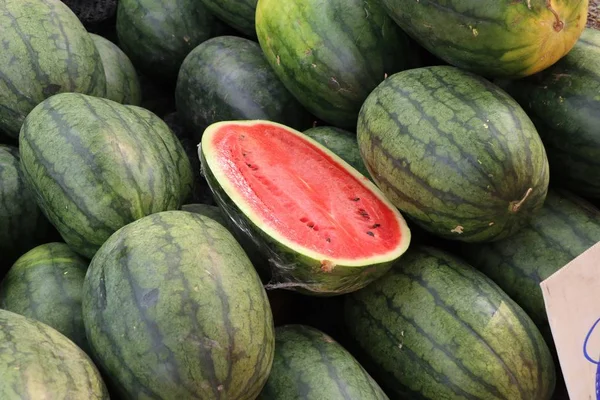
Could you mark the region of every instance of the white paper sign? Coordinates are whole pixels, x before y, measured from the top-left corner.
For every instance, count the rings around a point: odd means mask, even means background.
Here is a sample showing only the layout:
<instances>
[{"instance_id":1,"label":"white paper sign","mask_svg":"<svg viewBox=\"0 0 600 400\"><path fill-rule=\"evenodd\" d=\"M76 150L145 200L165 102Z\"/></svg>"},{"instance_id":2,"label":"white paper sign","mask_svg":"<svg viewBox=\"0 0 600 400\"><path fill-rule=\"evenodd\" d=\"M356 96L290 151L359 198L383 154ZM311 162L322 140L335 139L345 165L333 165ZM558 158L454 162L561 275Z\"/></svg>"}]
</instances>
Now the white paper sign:
<instances>
[{"instance_id":1,"label":"white paper sign","mask_svg":"<svg viewBox=\"0 0 600 400\"><path fill-rule=\"evenodd\" d=\"M559 358L560 364L571 400L600 400L600 242L594 246L541 283L546 309Z\"/></svg>"}]
</instances>

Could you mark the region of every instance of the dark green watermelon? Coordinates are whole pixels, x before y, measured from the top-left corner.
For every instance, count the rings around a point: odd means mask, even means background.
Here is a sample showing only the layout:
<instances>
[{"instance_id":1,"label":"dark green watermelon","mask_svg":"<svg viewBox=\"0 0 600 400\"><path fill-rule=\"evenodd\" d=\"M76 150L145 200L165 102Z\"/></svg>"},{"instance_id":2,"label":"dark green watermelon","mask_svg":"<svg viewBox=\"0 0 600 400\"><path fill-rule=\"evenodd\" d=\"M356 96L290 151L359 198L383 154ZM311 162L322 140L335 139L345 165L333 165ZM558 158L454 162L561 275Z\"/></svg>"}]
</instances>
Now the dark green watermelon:
<instances>
[{"instance_id":1,"label":"dark green watermelon","mask_svg":"<svg viewBox=\"0 0 600 400\"><path fill-rule=\"evenodd\" d=\"M125 106L110 100L72 93L53 96L36 107L28 116L21 131L20 142L21 162L26 179L36 194L39 205L70 247L80 254L90 258L111 234L123 226L146 215L162 211L179 209L190 193L192 182L192 172L183 148L164 122L148 111L134 106Z\"/></svg>"},{"instance_id":2,"label":"dark green watermelon","mask_svg":"<svg viewBox=\"0 0 600 400\"><path fill-rule=\"evenodd\" d=\"M404 258L386 275L366 288L347 297L345 310L346 328L356 347L356 354L367 370L393 399L460 399L549 400L554 390L555 382L555 369L549 349L534 323L514 301L487 277L469 265L447 253L428 247L410 249Z\"/></svg>"},{"instance_id":3,"label":"dark green watermelon","mask_svg":"<svg viewBox=\"0 0 600 400\"><path fill-rule=\"evenodd\" d=\"M81 348L87 351L87 344L81 310L81 295L85 274L89 263L74 252L64 243L47 243L31 250L18 259L0 284L0 308L40 321L54 328L77 344Z\"/></svg>"},{"instance_id":4,"label":"dark green watermelon","mask_svg":"<svg viewBox=\"0 0 600 400\"><path fill-rule=\"evenodd\" d=\"M355 133L329 126L321 126L311 128L302 132L326 147L355 168L366 177L370 177L369 173L362 159L358 145Z\"/></svg>"},{"instance_id":5,"label":"dark green watermelon","mask_svg":"<svg viewBox=\"0 0 600 400\"><path fill-rule=\"evenodd\" d=\"M101 57L106 77L106 98L122 104L140 105L141 101L141 89L138 77L133 65L125 53L116 45L103 37L91 33L90 35Z\"/></svg>"},{"instance_id":6,"label":"dark green watermelon","mask_svg":"<svg viewBox=\"0 0 600 400\"><path fill-rule=\"evenodd\" d=\"M554 64L572 48L582 31L587 12L588 0L421 0L383 0L382 4L401 28L429 51L452 65L486 76L522 77L534 74Z\"/></svg>"},{"instance_id":7,"label":"dark green watermelon","mask_svg":"<svg viewBox=\"0 0 600 400\"><path fill-rule=\"evenodd\" d=\"M542 209L530 223L514 236L494 243L465 245L461 253L463 257L493 280L524 309L544 334L547 341L552 339L540 283L588 249L600 241L600 210L583 200L567 192L561 191L550 191Z\"/></svg>"},{"instance_id":8,"label":"dark green watermelon","mask_svg":"<svg viewBox=\"0 0 600 400\"><path fill-rule=\"evenodd\" d=\"M176 79L181 64L188 53L198 45L212 36L214 28L214 18L203 5L200 0L119 0L117 12L117 32L120 46L136 67L148 74L166 80L172 80Z\"/></svg>"},{"instance_id":9,"label":"dark green watermelon","mask_svg":"<svg viewBox=\"0 0 600 400\"><path fill-rule=\"evenodd\" d=\"M255 17L257 0L201 0L207 9L214 15L235 29L250 37L256 37L255 24Z\"/></svg>"},{"instance_id":10,"label":"dark green watermelon","mask_svg":"<svg viewBox=\"0 0 600 400\"><path fill-rule=\"evenodd\" d=\"M57 93L66 92L79 92L96 96L104 96L106 92L106 82L101 58L92 40L81 23L69 8L59 0L2 0L0 4L0 32L2 43L0 54L0 130L14 137L18 136L22 123L27 115L34 107L45 99Z\"/></svg>"},{"instance_id":11,"label":"dark green watermelon","mask_svg":"<svg viewBox=\"0 0 600 400\"><path fill-rule=\"evenodd\" d=\"M580 39L568 55L546 70L529 78L506 83L504 87L524 108L535 124L545 145L550 163L553 183L558 184L586 197L600 198L600 31L587 28L583 33Z\"/></svg>"},{"instance_id":12,"label":"dark green watermelon","mask_svg":"<svg viewBox=\"0 0 600 400\"><path fill-rule=\"evenodd\" d=\"M0 276L23 254L42 242L48 230L48 222L37 205L34 194L27 185L21 168L18 148L0 144Z\"/></svg>"},{"instance_id":13,"label":"dark green watermelon","mask_svg":"<svg viewBox=\"0 0 600 400\"><path fill-rule=\"evenodd\" d=\"M256 29L260 45L270 65L286 87L311 113L330 124L341 128L354 129L360 107L368 95L386 76L413 66L412 54L408 38L386 14L379 2L356 0L299 0L295 1L259 0L256 13Z\"/></svg>"},{"instance_id":14,"label":"dark green watermelon","mask_svg":"<svg viewBox=\"0 0 600 400\"><path fill-rule=\"evenodd\" d=\"M285 325L277 328L275 332L276 337L275 354L272 371L266 384L258 399L265 400L299 399L316 400L340 400L344 399L369 400L389 400L386 395L379 386L354 358L354 357L332 338L324 333L312 327L301 325Z\"/></svg>"},{"instance_id":15,"label":"dark green watermelon","mask_svg":"<svg viewBox=\"0 0 600 400\"><path fill-rule=\"evenodd\" d=\"M110 237L93 258L84 282L83 311L86 333L95 359L123 398L202 399L227 399L252 400L257 397L268 377L272 364L275 341L272 315L265 291L250 261L232 236L223 226L204 216L182 211L169 211L151 215L125 226Z\"/></svg>"},{"instance_id":16,"label":"dark green watermelon","mask_svg":"<svg viewBox=\"0 0 600 400\"><path fill-rule=\"evenodd\" d=\"M221 121L259 119L274 121L300 129L308 128L312 122L312 118L288 91L280 81L269 65L258 44L250 40L233 36L221 36L209 40L196 47L186 58L180 70L175 94L178 112L187 126L194 131L200 133L213 123Z\"/></svg>"},{"instance_id":17,"label":"dark green watermelon","mask_svg":"<svg viewBox=\"0 0 600 400\"><path fill-rule=\"evenodd\" d=\"M98 370L86 354L67 338L56 330L42 323L5 310L0 309L0 377L0 398L4 400L39 399L64 399L109 400L109 395Z\"/></svg>"},{"instance_id":18,"label":"dark green watermelon","mask_svg":"<svg viewBox=\"0 0 600 400\"><path fill-rule=\"evenodd\" d=\"M388 78L371 93L361 109L357 130L359 147L367 168L374 180L391 201L413 221L428 231L443 238L474 242L498 240L513 234L523 227L542 205L548 189L549 169L547 157L541 140L532 122L517 102L499 88L483 78L451 66L434 66L400 72Z\"/></svg>"}]
</instances>

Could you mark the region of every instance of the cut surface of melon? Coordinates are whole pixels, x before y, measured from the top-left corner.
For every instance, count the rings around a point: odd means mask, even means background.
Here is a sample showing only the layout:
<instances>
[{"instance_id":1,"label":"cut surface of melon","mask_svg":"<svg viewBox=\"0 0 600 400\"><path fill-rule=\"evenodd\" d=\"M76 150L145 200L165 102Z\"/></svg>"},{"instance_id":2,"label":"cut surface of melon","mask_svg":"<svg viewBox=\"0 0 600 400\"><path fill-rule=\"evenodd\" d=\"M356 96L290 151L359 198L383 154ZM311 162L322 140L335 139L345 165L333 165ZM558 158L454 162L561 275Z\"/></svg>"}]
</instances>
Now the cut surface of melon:
<instances>
[{"instance_id":1,"label":"cut surface of melon","mask_svg":"<svg viewBox=\"0 0 600 400\"><path fill-rule=\"evenodd\" d=\"M204 132L201 148L209 168L223 189L241 211L256 225L285 245L310 257L350 266L371 264L399 257L406 249L410 240L410 232L398 210L386 200L378 189L359 173L327 149L305 135L279 124L263 121L215 123Z\"/></svg>"}]
</instances>

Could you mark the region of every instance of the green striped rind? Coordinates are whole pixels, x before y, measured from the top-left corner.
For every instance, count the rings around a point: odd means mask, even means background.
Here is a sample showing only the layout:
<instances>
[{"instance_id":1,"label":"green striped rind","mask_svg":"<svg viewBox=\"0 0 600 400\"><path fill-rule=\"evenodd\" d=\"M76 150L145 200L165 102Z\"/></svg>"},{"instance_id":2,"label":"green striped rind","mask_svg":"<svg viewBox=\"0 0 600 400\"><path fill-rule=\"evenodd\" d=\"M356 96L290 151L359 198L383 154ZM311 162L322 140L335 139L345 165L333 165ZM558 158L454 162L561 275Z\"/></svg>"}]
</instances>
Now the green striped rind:
<instances>
[{"instance_id":1,"label":"green striped rind","mask_svg":"<svg viewBox=\"0 0 600 400\"><path fill-rule=\"evenodd\" d=\"M122 105L110 100L71 93L54 96L40 104L27 116L20 137L21 165L30 187L34 190L38 204L72 249L90 259L106 239L119 228L141 217L161 211L178 209L189 192L191 172L186 155L174 136L162 121L163 126L151 122L159 119L139 107ZM187 167L187 174L181 174Z\"/></svg>"},{"instance_id":2,"label":"green striped rind","mask_svg":"<svg viewBox=\"0 0 600 400\"><path fill-rule=\"evenodd\" d=\"M366 177L370 177L367 169L361 156L357 141L356 134L351 132L334 127L326 126L319 126L307 130L302 133L310 137L326 147L356 169Z\"/></svg>"},{"instance_id":3,"label":"green striped rind","mask_svg":"<svg viewBox=\"0 0 600 400\"><path fill-rule=\"evenodd\" d=\"M169 211L148 216L124 227L111 236L94 257L86 275L83 294L83 312L86 331L94 357L124 398L237 399L255 399L266 381L272 365L275 341L272 315L264 288L246 255L228 231L219 224L206 217L183 211Z\"/></svg>"},{"instance_id":4,"label":"green striped rind","mask_svg":"<svg viewBox=\"0 0 600 400\"><path fill-rule=\"evenodd\" d=\"M81 310L81 293L88 262L75 253L65 243L49 243L37 247L31 250L18 259L5 277L0 286L0 308L40 321L54 328L70 339L83 349L87 350L87 344Z\"/></svg>"},{"instance_id":5,"label":"green striped rind","mask_svg":"<svg viewBox=\"0 0 600 400\"><path fill-rule=\"evenodd\" d=\"M103 37L89 33L101 57L106 77L106 98L122 104L140 105L141 101L141 89L138 77L133 65L125 53L116 45Z\"/></svg>"},{"instance_id":6,"label":"green striped rind","mask_svg":"<svg viewBox=\"0 0 600 400\"><path fill-rule=\"evenodd\" d=\"M202 215L209 218L227 228L229 223L226 216L220 211L219 207L205 204L186 204L181 207L181 210Z\"/></svg>"},{"instance_id":7,"label":"green striped rind","mask_svg":"<svg viewBox=\"0 0 600 400\"><path fill-rule=\"evenodd\" d=\"M336 265L332 270L323 270L322 259L314 259L282 243L277 237L269 235L258 225L242 212L235 202L224 190L221 183L216 179L207 162L207 157L201 145L198 152L202 167L202 172L206 179L213 194L215 200L220 208L232 222L230 225L235 235L255 262L255 266L263 276L270 276L270 282L269 287L295 290L309 295L324 296L338 295L355 291L361 289L387 272L395 260L357 266ZM410 233L407 227L403 225L402 234L407 236L403 243L407 248L410 240ZM259 262L259 254L268 261L269 271L266 271L267 265Z\"/></svg>"},{"instance_id":8,"label":"green striped rind","mask_svg":"<svg viewBox=\"0 0 600 400\"><path fill-rule=\"evenodd\" d=\"M586 29L578 42L570 53L553 66L539 74L526 79L511 82L506 85L506 89L526 110L536 125L548 153L554 182L586 197L600 198L600 30Z\"/></svg>"},{"instance_id":9,"label":"green striped rind","mask_svg":"<svg viewBox=\"0 0 600 400\"><path fill-rule=\"evenodd\" d=\"M255 22L255 17L257 2L259 0L200 0L211 13L230 26L251 37L256 37Z\"/></svg>"},{"instance_id":10,"label":"green striped rind","mask_svg":"<svg viewBox=\"0 0 600 400\"><path fill-rule=\"evenodd\" d=\"M552 339L540 283L592 246L600 241L600 210L578 197L563 191L550 191L543 207L530 224L513 236L504 240L487 244L467 245L462 250L463 257L493 280L513 299L524 309L540 329L549 343Z\"/></svg>"},{"instance_id":11,"label":"green striped rind","mask_svg":"<svg viewBox=\"0 0 600 400\"><path fill-rule=\"evenodd\" d=\"M15 147L0 144L0 271L0 276L4 275L4 269L8 269L16 259L39 243L40 243L47 231L48 226L47 221L38 207L33 193L27 186L20 164L19 150Z\"/></svg>"},{"instance_id":12,"label":"green striped rind","mask_svg":"<svg viewBox=\"0 0 600 400\"><path fill-rule=\"evenodd\" d=\"M0 310L0 377L0 397L4 400L39 399L72 399L109 400L109 394L96 367L85 353L58 331L42 323L5 310Z\"/></svg>"},{"instance_id":13,"label":"green striped rind","mask_svg":"<svg viewBox=\"0 0 600 400\"><path fill-rule=\"evenodd\" d=\"M283 85L273 71L265 58L259 45L251 40L232 36L222 36L210 39L196 47L185 59L180 70L175 94L178 111L186 125L192 130L201 132L213 123L221 121L258 119L279 122L297 129L303 129L311 125L311 117Z\"/></svg>"},{"instance_id":14,"label":"green striped rind","mask_svg":"<svg viewBox=\"0 0 600 400\"><path fill-rule=\"evenodd\" d=\"M525 312L488 278L467 264L441 251L431 248L416 248L408 251L403 261L392 269L389 274L360 291L348 296L345 307L346 328L359 349L360 361L392 398L425 399L550 400L555 384L555 370L549 350L537 328Z\"/></svg>"},{"instance_id":15,"label":"green striped rind","mask_svg":"<svg viewBox=\"0 0 600 400\"><path fill-rule=\"evenodd\" d=\"M531 75L552 65L562 57L573 47L583 28L587 12L588 0L399 0L382 0L383 5L389 14L403 30L434 55L459 68L471 71L483 76L504 77L519 77ZM554 29L558 17L563 26Z\"/></svg>"},{"instance_id":16,"label":"green striped rind","mask_svg":"<svg viewBox=\"0 0 600 400\"><path fill-rule=\"evenodd\" d=\"M210 14L199 0L119 0L118 4L116 26L120 46L137 68L151 75L170 80L176 78L180 67L187 54L199 44L211 37L214 29L214 17Z\"/></svg>"},{"instance_id":17,"label":"green striped rind","mask_svg":"<svg viewBox=\"0 0 600 400\"><path fill-rule=\"evenodd\" d=\"M370 92L388 75L412 66L408 38L385 13L378 3L359 0L335 0L324 2L320 0L281 1L277 0L259 0L256 13L256 29L260 45L275 72L287 88L312 114L333 125L343 128L354 128L360 107Z\"/></svg>"},{"instance_id":18,"label":"green striped rind","mask_svg":"<svg viewBox=\"0 0 600 400\"><path fill-rule=\"evenodd\" d=\"M453 67L437 66L404 71L388 78L372 92L362 107L357 128L359 148L366 165L376 183L393 203L424 229L444 238L473 242L497 240L511 235L521 228L542 205L547 192L549 177L549 169L545 150L533 124L519 105L503 91L486 80ZM511 210L525 197L517 212Z\"/></svg>"},{"instance_id":19,"label":"green striped rind","mask_svg":"<svg viewBox=\"0 0 600 400\"><path fill-rule=\"evenodd\" d=\"M351 354L326 334L314 328L303 325L285 325L277 328L275 332L276 341L275 354L272 371L266 384L258 399L265 400L299 399L312 400L387 400L388 398L379 386L354 358Z\"/></svg>"},{"instance_id":20,"label":"green striped rind","mask_svg":"<svg viewBox=\"0 0 600 400\"><path fill-rule=\"evenodd\" d=\"M177 176L181 186L180 190L182 202L184 202L192 196L192 192L196 183L191 161L182 143L165 121L152 112L144 108L132 105L126 105L127 109L133 112L141 119L145 121L155 135L160 138L165 147L164 157L173 163L177 168Z\"/></svg>"},{"instance_id":21,"label":"green striped rind","mask_svg":"<svg viewBox=\"0 0 600 400\"><path fill-rule=\"evenodd\" d=\"M102 62L93 42L81 23L68 7L59 0L5 0L0 3L1 50L0 55L0 129L13 137L17 137L22 124L28 113L43 100L59 92L79 92L97 96L104 96L106 92L106 84Z\"/></svg>"}]
</instances>

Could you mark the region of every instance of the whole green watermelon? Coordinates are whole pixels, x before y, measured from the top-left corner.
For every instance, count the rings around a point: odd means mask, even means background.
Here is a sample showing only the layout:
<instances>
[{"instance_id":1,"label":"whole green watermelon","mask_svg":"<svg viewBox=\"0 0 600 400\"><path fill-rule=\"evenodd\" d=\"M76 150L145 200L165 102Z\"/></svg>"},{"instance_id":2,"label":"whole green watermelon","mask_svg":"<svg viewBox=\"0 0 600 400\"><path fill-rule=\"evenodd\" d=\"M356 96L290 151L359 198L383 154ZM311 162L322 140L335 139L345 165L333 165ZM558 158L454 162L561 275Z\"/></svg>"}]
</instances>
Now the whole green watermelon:
<instances>
[{"instance_id":1,"label":"whole green watermelon","mask_svg":"<svg viewBox=\"0 0 600 400\"><path fill-rule=\"evenodd\" d=\"M579 37L585 26L588 4L587 0L409 0L381 0L389 14L405 32L436 56L457 67L490 77L521 77L531 75L552 65L568 53Z\"/></svg>"},{"instance_id":2,"label":"whole green watermelon","mask_svg":"<svg viewBox=\"0 0 600 400\"><path fill-rule=\"evenodd\" d=\"M376 183L393 203L406 215L424 229L443 238L472 242L493 241L512 235L525 225L543 204L549 184L549 166L544 146L532 122L516 101L499 88L483 78L450 66L434 66L404 71L387 78L369 95L360 112L357 130L359 147L368 170Z\"/></svg>"},{"instance_id":3,"label":"whole green watermelon","mask_svg":"<svg viewBox=\"0 0 600 400\"><path fill-rule=\"evenodd\" d=\"M55 95L40 104L27 116L20 137L20 154L24 175L37 197L37 202L71 248L89 259L109 236L124 225L150 214L162 211L179 209L191 191L192 173L189 161L180 143L162 120L148 111L135 106L125 106L110 100L72 93Z\"/></svg>"},{"instance_id":4,"label":"whole green watermelon","mask_svg":"<svg viewBox=\"0 0 600 400\"><path fill-rule=\"evenodd\" d=\"M164 80L175 80L182 62L189 52L199 44L211 37L215 28L214 18L199 0L119 0L118 4L116 26L120 46L137 68L152 76L158 77Z\"/></svg>"},{"instance_id":5,"label":"whole green watermelon","mask_svg":"<svg viewBox=\"0 0 600 400\"><path fill-rule=\"evenodd\" d=\"M38 104L48 97L61 92L78 92L98 96L104 96L106 92L106 82L101 58L92 40L81 23L69 8L59 0L1 0L0 5L0 35L2 42L2 51L0 51L0 130L14 137L18 136L22 123L29 112Z\"/></svg>"},{"instance_id":6,"label":"whole green watermelon","mask_svg":"<svg viewBox=\"0 0 600 400\"><path fill-rule=\"evenodd\" d=\"M583 33L580 39L570 53L547 70L525 79L508 82L504 87L521 105L531 117L541 136L548 154L553 182L585 197L600 199L600 31L587 28Z\"/></svg>"},{"instance_id":7,"label":"whole green watermelon","mask_svg":"<svg viewBox=\"0 0 600 400\"><path fill-rule=\"evenodd\" d=\"M43 399L64 399L109 400L109 395L98 370L87 355L66 337L54 329L42 323L0 308L0 377L0 398L4 400Z\"/></svg>"},{"instance_id":8,"label":"whole green watermelon","mask_svg":"<svg viewBox=\"0 0 600 400\"><path fill-rule=\"evenodd\" d=\"M600 210L584 200L568 192L551 189L539 214L534 217L529 224L512 237L497 242L481 244L471 244L463 246L461 253L463 257L493 280L526 311L542 332L549 343L552 339L549 323L540 283L552 275L581 254L600 241Z\"/></svg>"},{"instance_id":9,"label":"whole green watermelon","mask_svg":"<svg viewBox=\"0 0 600 400\"><path fill-rule=\"evenodd\" d=\"M353 293L346 298L345 311L346 328L354 346L359 360L393 399L472 399L549 400L554 392L556 371L548 347L534 323L513 300L488 278L469 265L445 252L429 247L411 248L399 263L386 275L364 289Z\"/></svg>"},{"instance_id":10,"label":"whole green watermelon","mask_svg":"<svg viewBox=\"0 0 600 400\"><path fill-rule=\"evenodd\" d=\"M83 297L83 313L86 332L94 357L123 398L202 399L221 399L252 400L258 396L271 370L275 342L273 320L266 293L256 272L241 247L223 226L204 216L183 211L169 211L151 215L125 226L110 237L93 258L84 282Z\"/></svg>"},{"instance_id":11,"label":"whole green watermelon","mask_svg":"<svg viewBox=\"0 0 600 400\"><path fill-rule=\"evenodd\" d=\"M17 147L8 146L0 144L0 276L23 254L42 242L47 231L48 224L37 204L34 194L27 185L20 163L19 151Z\"/></svg>"},{"instance_id":12,"label":"whole green watermelon","mask_svg":"<svg viewBox=\"0 0 600 400\"><path fill-rule=\"evenodd\" d=\"M285 87L281 82L267 61L259 45L251 40L233 36L220 36L206 41L194 49L185 59L180 70L175 94L178 112L189 129L201 133L210 125L216 122L234 120L263 119L281 123L299 129L306 129L312 121L311 117Z\"/></svg>"},{"instance_id":13,"label":"whole green watermelon","mask_svg":"<svg viewBox=\"0 0 600 400\"><path fill-rule=\"evenodd\" d=\"M386 395L379 386L354 358L354 357L331 337L316 329L305 325L287 325L278 327L275 332L276 336L275 354L272 371L266 384L258 399L263 400L301 399L314 400L338 400L346 399L369 400L389 400Z\"/></svg>"},{"instance_id":14,"label":"whole green watermelon","mask_svg":"<svg viewBox=\"0 0 600 400\"><path fill-rule=\"evenodd\" d=\"M57 330L77 344L81 348L87 351L87 344L81 310L81 294L85 275L88 265L87 261L73 251L64 243L47 243L31 250L17 260L0 284L0 308L43 322Z\"/></svg>"},{"instance_id":15,"label":"whole green watermelon","mask_svg":"<svg viewBox=\"0 0 600 400\"><path fill-rule=\"evenodd\" d=\"M358 0L300 0L294 1L258 0L256 14L256 30L260 45L270 65L288 90L314 115L330 124L341 128L354 129L360 107L368 95L386 76L413 66L413 56L408 38L386 14L379 2Z\"/></svg>"},{"instance_id":16,"label":"whole green watermelon","mask_svg":"<svg viewBox=\"0 0 600 400\"><path fill-rule=\"evenodd\" d=\"M140 105L141 101L141 89L138 77L133 65L125 53L115 44L101 36L89 33L101 57L106 77L106 98L122 104Z\"/></svg>"}]
</instances>

